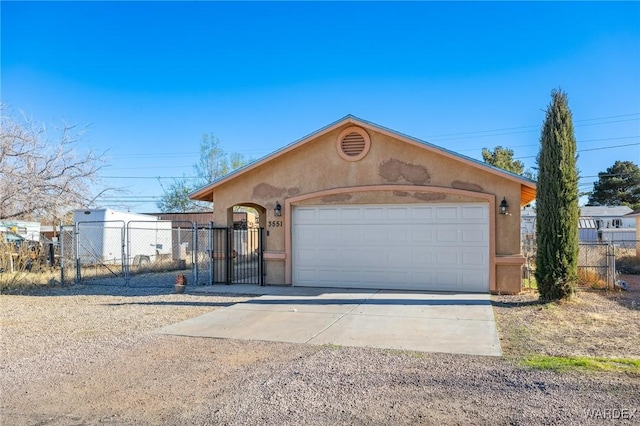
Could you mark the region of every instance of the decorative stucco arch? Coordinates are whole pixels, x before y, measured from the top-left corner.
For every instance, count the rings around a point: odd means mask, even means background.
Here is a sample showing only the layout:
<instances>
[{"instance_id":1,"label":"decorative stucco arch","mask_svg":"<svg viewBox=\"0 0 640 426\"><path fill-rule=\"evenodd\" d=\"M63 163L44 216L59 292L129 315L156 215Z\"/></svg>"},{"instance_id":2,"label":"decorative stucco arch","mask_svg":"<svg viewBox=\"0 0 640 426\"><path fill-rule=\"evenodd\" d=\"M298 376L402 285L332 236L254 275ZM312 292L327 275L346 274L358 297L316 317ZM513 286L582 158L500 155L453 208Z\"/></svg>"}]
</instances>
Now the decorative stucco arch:
<instances>
[{"instance_id":1,"label":"decorative stucco arch","mask_svg":"<svg viewBox=\"0 0 640 426\"><path fill-rule=\"evenodd\" d=\"M248 207L253 209L257 212L258 218L258 226L263 229L266 225L266 213L267 211L265 207L259 204L252 202L241 202L232 206L227 209L227 222L228 226L232 227L234 222L233 217L235 207Z\"/></svg>"}]
</instances>

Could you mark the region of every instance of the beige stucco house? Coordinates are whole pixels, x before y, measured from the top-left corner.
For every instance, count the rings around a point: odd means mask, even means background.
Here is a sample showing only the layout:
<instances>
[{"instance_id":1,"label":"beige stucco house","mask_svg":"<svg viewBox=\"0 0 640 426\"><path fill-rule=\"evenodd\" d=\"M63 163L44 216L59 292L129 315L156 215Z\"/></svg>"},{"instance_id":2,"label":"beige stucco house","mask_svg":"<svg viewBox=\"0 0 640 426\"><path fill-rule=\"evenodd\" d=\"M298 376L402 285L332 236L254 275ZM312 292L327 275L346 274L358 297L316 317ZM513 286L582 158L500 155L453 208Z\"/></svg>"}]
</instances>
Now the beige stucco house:
<instances>
[{"instance_id":1,"label":"beige stucco house","mask_svg":"<svg viewBox=\"0 0 640 426\"><path fill-rule=\"evenodd\" d=\"M352 116L348 116L192 193L191 199L214 202L214 221L217 226L228 226L233 222L233 206L248 206L258 210L260 226L265 228L264 259L267 284L302 286L511 293L520 292L521 278L520 209L535 199L536 183L523 177L501 170L448 150ZM501 205L508 205L506 214L502 214Z\"/></svg>"}]
</instances>

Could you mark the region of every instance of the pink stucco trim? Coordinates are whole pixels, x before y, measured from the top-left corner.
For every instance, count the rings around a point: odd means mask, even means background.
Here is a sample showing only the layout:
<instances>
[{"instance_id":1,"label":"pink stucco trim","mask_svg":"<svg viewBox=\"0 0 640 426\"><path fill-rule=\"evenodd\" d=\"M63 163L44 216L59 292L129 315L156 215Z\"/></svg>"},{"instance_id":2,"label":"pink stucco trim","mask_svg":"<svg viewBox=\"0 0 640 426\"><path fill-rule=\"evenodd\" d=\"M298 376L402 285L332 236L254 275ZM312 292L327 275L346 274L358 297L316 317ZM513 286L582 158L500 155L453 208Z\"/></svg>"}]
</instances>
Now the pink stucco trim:
<instances>
[{"instance_id":1,"label":"pink stucco trim","mask_svg":"<svg viewBox=\"0 0 640 426\"><path fill-rule=\"evenodd\" d=\"M284 260L286 257L285 252L271 252L265 251L263 254L263 258L266 260Z\"/></svg>"},{"instance_id":2,"label":"pink stucco trim","mask_svg":"<svg viewBox=\"0 0 640 426\"><path fill-rule=\"evenodd\" d=\"M501 255L502 256L497 256L495 257L495 261L496 265L522 265L524 264L526 260L524 256L522 255L513 255L509 256Z\"/></svg>"},{"instance_id":3,"label":"pink stucco trim","mask_svg":"<svg viewBox=\"0 0 640 426\"><path fill-rule=\"evenodd\" d=\"M292 285L292 250L291 217L292 206L302 201L314 198L346 193L380 191L394 191L417 192L427 193L433 192L464 196L481 200L489 203L489 292L497 291L496 278L496 261L495 246L496 234L495 230L496 210L496 196L492 194L483 193L445 187L403 185L374 185L370 186L362 186L337 188L304 194L286 199L284 201L285 259L285 284Z\"/></svg>"}]
</instances>

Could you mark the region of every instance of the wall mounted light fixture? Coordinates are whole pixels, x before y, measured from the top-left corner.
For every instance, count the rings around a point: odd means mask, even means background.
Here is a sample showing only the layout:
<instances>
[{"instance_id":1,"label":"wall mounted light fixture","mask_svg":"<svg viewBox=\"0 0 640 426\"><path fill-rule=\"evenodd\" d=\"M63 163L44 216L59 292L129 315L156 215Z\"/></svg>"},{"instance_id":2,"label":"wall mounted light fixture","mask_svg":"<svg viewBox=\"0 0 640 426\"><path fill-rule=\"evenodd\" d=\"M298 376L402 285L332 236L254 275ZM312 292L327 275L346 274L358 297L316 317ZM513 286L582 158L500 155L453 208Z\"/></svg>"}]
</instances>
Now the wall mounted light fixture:
<instances>
[{"instance_id":1,"label":"wall mounted light fixture","mask_svg":"<svg viewBox=\"0 0 640 426\"><path fill-rule=\"evenodd\" d=\"M281 216L282 211L282 207L278 201L277 200L274 209L274 216L279 217Z\"/></svg>"},{"instance_id":2,"label":"wall mounted light fixture","mask_svg":"<svg viewBox=\"0 0 640 426\"><path fill-rule=\"evenodd\" d=\"M500 211L499 209L500 214L507 215L508 213L508 208L509 206L507 202L505 197L503 197L503 199L500 204L499 207Z\"/></svg>"}]
</instances>

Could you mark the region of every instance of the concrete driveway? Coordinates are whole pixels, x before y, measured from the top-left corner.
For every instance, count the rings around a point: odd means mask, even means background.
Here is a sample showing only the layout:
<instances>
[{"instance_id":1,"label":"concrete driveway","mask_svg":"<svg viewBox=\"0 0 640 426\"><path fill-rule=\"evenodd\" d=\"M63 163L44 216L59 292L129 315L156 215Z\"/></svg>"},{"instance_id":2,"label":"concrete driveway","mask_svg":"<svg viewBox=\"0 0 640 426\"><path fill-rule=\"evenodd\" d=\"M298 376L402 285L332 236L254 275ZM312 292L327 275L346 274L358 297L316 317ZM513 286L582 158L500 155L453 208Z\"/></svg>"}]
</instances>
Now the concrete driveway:
<instances>
[{"instance_id":1,"label":"concrete driveway","mask_svg":"<svg viewBox=\"0 0 640 426\"><path fill-rule=\"evenodd\" d=\"M201 292L260 295L248 301L213 311L195 318L159 329L156 333L187 336L255 340L315 344L328 344L432 352L439 352L495 356L502 356L489 294L443 293L408 291L366 290L239 285L217 286L191 287L192 292Z\"/></svg>"}]
</instances>

